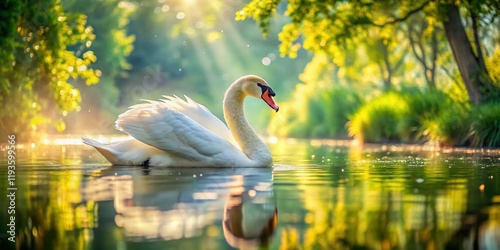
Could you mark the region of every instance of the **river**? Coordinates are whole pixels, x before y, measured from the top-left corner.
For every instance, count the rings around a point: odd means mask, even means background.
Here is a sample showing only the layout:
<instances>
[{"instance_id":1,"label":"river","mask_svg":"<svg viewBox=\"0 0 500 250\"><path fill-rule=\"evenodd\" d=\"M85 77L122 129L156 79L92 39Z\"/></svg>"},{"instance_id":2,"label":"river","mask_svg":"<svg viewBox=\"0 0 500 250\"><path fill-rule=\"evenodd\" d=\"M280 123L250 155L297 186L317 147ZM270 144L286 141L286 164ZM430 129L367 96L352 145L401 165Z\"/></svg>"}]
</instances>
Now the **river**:
<instances>
[{"instance_id":1,"label":"river","mask_svg":"<svg viewBox=\"0 0 500 250\"><path fill-rule=\"evenodd\" d=\"M290 140L273 140L270 144L275 163L272 169L252 169L111 167L94 149L80 144L78 139L67 140L61 139L38 144L16 145L15 182L10 184L7 160L0 161L0 249L216 249L470 249L498 249L500 245L500 151L459 148L437 148L414 145L378 145L352 146L350 141ZM15 194L14 207L15 213L9 210L11 193ZM15 239L9 233L12 215L14 220ZM7 144L1 150L2 159L8 159Z\"/></svg>"}]
</instances>

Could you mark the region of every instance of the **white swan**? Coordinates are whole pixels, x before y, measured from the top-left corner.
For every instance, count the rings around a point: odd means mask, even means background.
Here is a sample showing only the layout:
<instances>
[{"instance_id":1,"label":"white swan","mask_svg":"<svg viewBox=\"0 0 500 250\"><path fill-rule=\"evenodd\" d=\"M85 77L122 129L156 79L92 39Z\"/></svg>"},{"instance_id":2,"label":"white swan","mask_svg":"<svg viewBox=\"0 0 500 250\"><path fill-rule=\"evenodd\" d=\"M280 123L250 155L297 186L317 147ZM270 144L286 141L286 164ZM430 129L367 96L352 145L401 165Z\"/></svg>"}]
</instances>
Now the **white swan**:
<instances>
[{"instance_id":1,"label":"white swan","mask_svg":"<svg viewBox=\"0 0 500 250\"><path fill-rule=\"evenodd\" d=\"M253 75L247 75L236 80L226 91L223 102L223 109L227 127L204 106L186 96L187 102L177 97L163 96L167 99L135 105L119 116L116 122L116 128L130 135L132 138L122 141L109 144L103 144L87 138L82 138L84 143L94 147L110 162L114 165L182 166L203 167L268 167L272 165L272 156L268 147L259 137L251 127L244 116L243 103L245 97L250 96L263 99L276 113L279 109L272 98L276 94L263 78Z\"/></svg>"}]
</instances>

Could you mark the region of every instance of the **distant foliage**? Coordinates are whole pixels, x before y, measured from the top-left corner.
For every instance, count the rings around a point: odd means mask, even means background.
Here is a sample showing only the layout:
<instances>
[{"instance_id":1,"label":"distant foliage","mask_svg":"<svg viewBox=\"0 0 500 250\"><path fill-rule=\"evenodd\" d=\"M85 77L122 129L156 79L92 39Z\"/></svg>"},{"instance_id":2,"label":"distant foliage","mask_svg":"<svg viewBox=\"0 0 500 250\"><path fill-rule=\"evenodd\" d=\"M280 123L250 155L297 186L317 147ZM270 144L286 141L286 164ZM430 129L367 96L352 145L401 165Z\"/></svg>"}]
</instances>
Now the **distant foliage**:
<instances>
[{"instance_id":1,"label":"distant foliage","mask_svg":"<svg viewBox=\"0 0 500 250\"><path fill-rule=\"evenodd\" d=\"M496 45L494 52L486 59L486 65L488 69L488 72L492 80L497 87L500 88L500 66L499 68L500 62L500 45Z\"/></svg>"},{"instance_id":2,"label":"distant foliage","mask_svg":"<svg viewBox=\"0 0 500 250\"><path fill-rule=\"evenodd\" d=\"M335 86L327 90L315 92L307 85L303 84L299 84L295 90L294 97L289 102L281 103L280 112L284 112L272 117L269 127L270 134L282 137L311 138L339 138L344 139L348 137L345 126L349 118L362 102L361 97L354 90L344 87Z\"/></svg>"},{"instance_id":3,"label":"distant foliage","mask_svg":"<svg viewBox=\"0 0 500 250\"><path fill-rule=\"evenodd\" d=\"M72 82L81 90L82 102L79 109L85 111L70 114L64 118L67 128L65 132L74 133L84 133L91 128L98 128L98 133L114 132L114 127L112 123L120 111L117 107L119 101L120 93L119 84L123 83L123 79L128 77L127 70L131 70L132 66L128 61L128 57L134 49L133 44L135 36L131 34L127 34L127 29L130 15L134 14L137 7L133 4L125 1L117 0L89 0L85 1L71 0L61 0L65 11L82 13L87 17L88 25L92 27L95 37L90 47L82 43L76 44L68 48L77 53L84 53L88 51L93 51L97 59L90 67L96 70L100 76L100 82L96 86L86 87L82 80Z\"/></svg>"},{"instance_id":4,"label":"distant foliage","mask_svg":"<svg viewBox=\"0 0 500 250\"><path fill-rule=\"evenodd\" d=\"M2 20L0 27L0 104L2 110L0 114L0 137L5 133L14 134L26 138L38 131L46 125L53 127L60 131L64 130L65 126L61 116L77 109L81 99L79 90L69 83L70 78L84 78L89 85L97 83L98 77L95 70L88 68L96 59L92 51L88 51L80 54L67 50L68 46L79 43L89 46L94 38L93 30L86 25L86 19L84 15L65 12L58 0L44 0L40 1L23 0L3 1L0 8L0 16Z\"/></svg>"},{"instance_id":5,"label":"distant foliage","mask_svg":"<svg viewBox=\"0 0 500 250\"><path fill-rule=\"evenodd\" d=\"M342 84L332 72L336 67L327 56L323 54L317 54L313 59L306 67L303 73L299 77L302 82L296 86L289 101L281 104L279 113L272 118L269 127L270 134L282 137L317 138L348 138L347 131L345 126L351 116L363 102L363 99L357 90L348 85Z\"/></svg>"}]
</instances>

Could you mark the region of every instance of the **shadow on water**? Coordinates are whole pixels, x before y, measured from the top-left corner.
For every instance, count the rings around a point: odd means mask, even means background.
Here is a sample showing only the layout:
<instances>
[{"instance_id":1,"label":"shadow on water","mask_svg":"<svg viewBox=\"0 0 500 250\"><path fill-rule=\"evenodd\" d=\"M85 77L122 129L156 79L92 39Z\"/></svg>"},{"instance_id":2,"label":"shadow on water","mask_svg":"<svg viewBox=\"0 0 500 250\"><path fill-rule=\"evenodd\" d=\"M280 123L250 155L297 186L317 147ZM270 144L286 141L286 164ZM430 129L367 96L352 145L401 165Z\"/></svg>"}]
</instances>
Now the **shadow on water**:
<instances>
[{"instance_id":1,"label":"shadow on water","mask_svg":"<svg viewBox=\"0 0 500 250\"><path fill-rule=\"evenodd\" d=\"M16 179L16 246L6 241L8 215L6 209L0 210L0 249L256 249L498 249L500 240L500 153L496 151L453 149L428 150L417 146L379 146L360 149L341 143L334 144L303 141L284 141L271 145L276 164L273 169L160 168L110 167L98 153L80 145L44 145L19 149ZM0 162L0 197L6 197L7 176L5 162ZM7 206L2 198L1 206Z\"/></svg>"}]
</instances>

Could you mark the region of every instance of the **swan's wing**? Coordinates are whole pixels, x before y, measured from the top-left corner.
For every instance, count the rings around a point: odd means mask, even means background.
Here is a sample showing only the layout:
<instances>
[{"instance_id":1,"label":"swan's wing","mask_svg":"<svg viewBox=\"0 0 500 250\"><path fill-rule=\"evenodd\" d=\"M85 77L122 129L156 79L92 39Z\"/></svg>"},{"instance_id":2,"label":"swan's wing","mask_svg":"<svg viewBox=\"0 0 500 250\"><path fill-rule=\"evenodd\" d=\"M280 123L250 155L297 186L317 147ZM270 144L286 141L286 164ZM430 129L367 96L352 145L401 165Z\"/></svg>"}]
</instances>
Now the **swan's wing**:
<instances>
[{"instance_id":1,"label":"swan's wing","mask_svg":"<svg viewBox=\"0 0 500 250\"><path fill-rule=\"evenodd\" d=\"M229 161L239 164L243 163L248 159L244 154L225 139L214 133L180 112L161 102L152 102L134 106L129 110L119 116L116 122L116 128L130 135L140 141L147 144L170 153L177 155L186 159L200 162L205 161L216 161L216 164L231 164Z\"/></svg>"},{"instance_id":2,"label":"swan's wing","mask_svg":"<svg viewBox=\"0 0 500 250\"><path fill-rule=\"evenodd\" d=\"M231 143L236 147L239 148L239 147L227 126L218 118L210 112L210 110L203 105L196 102L187 96L183 96L186 98L186 101L174 95L175 96L162 96L166 99L162 99L160 102L156 101L146 100L148 103L143 104L139 104L131 107L131 108L142 107L153 104L162 107L167 107L175 110L185 115L209 130L225 139Z\"/></svg>"}]
</instances>

